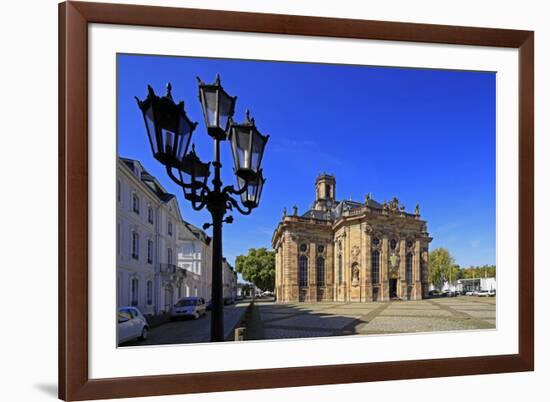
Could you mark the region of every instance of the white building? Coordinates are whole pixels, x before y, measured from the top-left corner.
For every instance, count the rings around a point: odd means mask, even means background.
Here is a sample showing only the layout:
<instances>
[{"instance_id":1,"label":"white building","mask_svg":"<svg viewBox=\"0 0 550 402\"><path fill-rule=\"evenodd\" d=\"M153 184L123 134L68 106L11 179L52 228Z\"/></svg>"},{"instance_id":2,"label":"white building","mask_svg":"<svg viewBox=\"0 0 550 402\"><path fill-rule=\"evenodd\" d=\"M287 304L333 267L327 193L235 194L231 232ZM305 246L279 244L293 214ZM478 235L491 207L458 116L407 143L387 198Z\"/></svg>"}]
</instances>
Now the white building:
<instances>
[{"instance_id":1,"label":"white building","mask_svg":"<svg viewBox=\"0 0 550 402\"><path fill-rule=\"evenodd\" d=\"M117 168L117 306L135 305L145 314L150 315L161 314L170 310L174 303L182 297L195 296L203 297L208 302L211 298L212 275L211 268L212 250L211 239L205 232L183 220L180 211L176 197L165 190L155 177L149 174L139 161L125 158L119 158ZM237 277L232 266L224 258L223 271L224 296L235 298Z\"/></svg>"},{"instance_id":2,"label":"white building","mask_svg":"<svg viewBox=\"0 0 550 402\"><path fill-rule=\"evenodd\" d=\"M203 297L207 302L211 297L211 263L212 255L211 238L201 230L187 222L181 221L178 225L177 254L177 266L185 270L186 276L181 291L182 297L195 296Z\"/></svg>"},{"instance_id":3,"label":"white building","mask_svg":"<svg viewBox=\"0 0 550 402\"><path fill-rule=\"evenodd\" d=\"M176 197L165 190L155 178L148 173L138 161L119 157L117 169L117 305L135 305L145 314L156 314L171 307L173 300L170 287L177 275L174 266L177 232L177 222L182 220Z\"/></svg>"},{"instance_id":4,"label":"white building","mask_svg":"<svg viewBox=\"0 0 550 402\"><path fill-rule=\"evenodd\" d=\"M224 299L229 298L235 300L237 293L237 274L234 269L232 265L223 257L223 265L222 263L223 271L223 295Z\"/></svg>"},{"instance_id":5,"label":"white building","mask_svg":"<svg viewBox=\"0 0 550 402\"><path fill-rule=\"evenodd\" d=\"M480 277L482 278L477 278L461 279L457 281L457 290L462 292L473 291L496 291L496 277Z\"/></svg>"}]
</instances>

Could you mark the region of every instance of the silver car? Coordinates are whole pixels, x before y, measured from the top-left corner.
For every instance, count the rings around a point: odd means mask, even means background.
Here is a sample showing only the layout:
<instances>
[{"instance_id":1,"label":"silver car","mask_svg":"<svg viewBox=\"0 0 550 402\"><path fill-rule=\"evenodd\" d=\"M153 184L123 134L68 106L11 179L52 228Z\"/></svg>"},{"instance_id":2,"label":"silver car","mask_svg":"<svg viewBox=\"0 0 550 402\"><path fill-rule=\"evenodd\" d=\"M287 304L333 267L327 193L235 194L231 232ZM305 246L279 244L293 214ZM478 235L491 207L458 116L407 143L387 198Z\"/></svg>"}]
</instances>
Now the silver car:
<instances>
[{"instance_id":1,"label":"silver car","mask_svg":"<svg viewBox=\"0 0 550 402\"><path fill-rule=\"evenodd\" d=\"M118 344L136 339L145 340L148 334L149 326L146 319L138 308L131 306L126 307L121 307L118 312L117 337Z\"/></svg>"},{"instance_id":2,"label":"silver car","mask_svg":"<svg viewBox=\"0 0 550 402\"><path fill-rule=\"evenodd\" d=\"M206 314L206 305L204 299L200 297L186 297L181 299L176 303L174 305L171 310L171 318L173 319L183 317L193 317L195 320Z\"/></svg>"}]
</instances>

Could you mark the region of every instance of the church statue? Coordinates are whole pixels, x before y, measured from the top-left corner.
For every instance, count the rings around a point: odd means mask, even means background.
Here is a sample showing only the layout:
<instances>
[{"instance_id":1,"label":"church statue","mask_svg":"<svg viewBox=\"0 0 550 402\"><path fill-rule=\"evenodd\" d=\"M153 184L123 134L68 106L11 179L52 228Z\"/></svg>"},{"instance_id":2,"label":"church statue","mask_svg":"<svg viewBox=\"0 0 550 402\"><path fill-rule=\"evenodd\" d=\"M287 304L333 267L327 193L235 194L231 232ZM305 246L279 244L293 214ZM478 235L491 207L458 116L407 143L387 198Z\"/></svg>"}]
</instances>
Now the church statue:
<instances>
[{"instance_id":1,"label":"church statue","mask_svg":"<svg viewBox=\"0 0 550 402\"><path fill-rule=\"evenodd\" d=\"M287 213L286 206L284 209L283 207L283 211L282 213L283 219L286 217Z\"/></svg>"},{"instance_id":2,"label":"church statue","mask_svg":"<svg viewBox=\"0 0 550 402\"><path fill-rule=\"evenodd\" d=\"M419 204L416 204L415 209L415 216L418 217L420 216L420 208Z\"/></svg>"},{"instance_id":3,"label":"church statue","mask_svg":"<svg viewBox=\"0 0 550 402\"><path fill-rule=\"evenodd\" d=\"M365 200L365 204L368 205L370 200L371 200L372 197L370 192L366 195Z\"/></svg>"},{"instance_id":4,"label":"church statue","mask_svg":"<svg viewBox=\"0 0 550 402\"><path fill-rule=\"evenodd\" d=\"M354 264L352 267L352 281L354 282L358 282L359 280L359 268L357 264Z\"/></svg>"},{"instance_id":5,"label":"church statue","mask_svg":"<svg viewBox=\"0 0 550 402\"><path fill-rule=\"evenodd\" d=\"M298 214L298 208L295 204L293 207L293 216L297 216Z\"/></svg>"}]
</instances>

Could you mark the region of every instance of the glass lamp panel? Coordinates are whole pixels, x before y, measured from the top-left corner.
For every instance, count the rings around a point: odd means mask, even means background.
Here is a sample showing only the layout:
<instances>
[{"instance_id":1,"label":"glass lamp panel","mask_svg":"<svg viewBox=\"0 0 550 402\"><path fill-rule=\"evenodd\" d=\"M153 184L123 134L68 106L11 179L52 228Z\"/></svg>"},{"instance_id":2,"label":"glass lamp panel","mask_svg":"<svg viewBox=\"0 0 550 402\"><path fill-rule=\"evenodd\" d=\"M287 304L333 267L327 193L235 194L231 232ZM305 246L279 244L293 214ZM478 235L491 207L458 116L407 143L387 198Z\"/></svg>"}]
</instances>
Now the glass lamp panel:
<instances>
[{"instance_id":1,"label":"glass lamp panel","mask_svg":"<svg viewBox=\"0 0 550 402\"><path fill-rule=\"evenodd\" d=\"M252 144L251 157L250 167L255 173L259 170L264 149L266 143L264 138L254 129Z\"/></svg>"},{"instance_id":2,"label":"glass lamp panel","mask_svg":"<svg viewBox=\"0 0 550 402\"><path fill-rule=\"evenodd\" d=\"M220 89L219 98L219 127L225 131L227 131L229 122L229 118L232 117L234 108L235 99L231 97L224 91Z\"/></svg>"},{"instance_id":3,"label":"glass lamp panel","mask_svg":"<svg viewBox=\"0 0 550 402\"><path fill-rule=\"evenodd\" d=\"M153 110L151 103L145 112L143 113L147 131L152 148L153 154L157 154L159 150L158 147L156 132L156 129L154 121Z\"/></svg>"},{"instance_id":4,"label":"glass lamp panel","mask_svg":"<svg viewBox=\"0 0 550 402\"><path fill-rule=\"evenodd\" d=\"M179 134L178 139L178 143L176 149L175 156L176 160L181 162L185 156L187 152L192 132L194 128L188 120L184 115L180 115L178 127Z\"/></svg>"},{"instance_id":5,"label":"glass lamp panel","mask_svg":"<svg viewBox=\"0 0 550 402\"><path fill-rule=\"evenodd\" d=\"M250 139L251 141L250 129L246 127L238 127L236 134L236 141L237 149L238 163L239 169L250 169Z\"/></svg>"},{"instance_id":6,"label":"glass lamp panel","mask_svg":"<svg viewBox=\"0 0 550 402\"><path fill-rule=\"evenodd\" d=\"M168 157L172 156L174 151L175 141L176 135L171 131L167 130L163 128L162 131L162 135L164 148L163 149L163 153Z\"/></svg>"},{"instance_id":7,"label":"glass lamp panel","mask_svg":"<svg viewBox=\"0 0 550 402\"><path fill-rule=\"evenodd\" d=\"M239 153L237 147L237 134L236 136L237 129L235 126L231 126L231 132L229 136L229 139L231 143L231 152L233 155L233 166L235 166L235 172L240 169L239 168Z\"/></svg>"},{"instance_id":8,"label":"glass lamp panel","mask_svg":"<svg viewBox=\"0 0 550 402\"><path fill-rule=\"evenodd\" d=\"M263 189L264 183L265 183L265 179L263 176L261 171L260 170L259 184L258 182L257 193L255 199L256 206L259 205Z\"/></svg>"},{"instance_id":9,"label":"glass lamp panel","mask_svg":"<svg viewBox=\"0 0 550 402\"><path fill-rule=\"evenodd\" d=\"M212 87L202 87L203 99L203 109L206 121L209 127L213 127L217 126L217 117L216 113L217 109L217 92L216 88Z\"/></svg>"}]
</instances>

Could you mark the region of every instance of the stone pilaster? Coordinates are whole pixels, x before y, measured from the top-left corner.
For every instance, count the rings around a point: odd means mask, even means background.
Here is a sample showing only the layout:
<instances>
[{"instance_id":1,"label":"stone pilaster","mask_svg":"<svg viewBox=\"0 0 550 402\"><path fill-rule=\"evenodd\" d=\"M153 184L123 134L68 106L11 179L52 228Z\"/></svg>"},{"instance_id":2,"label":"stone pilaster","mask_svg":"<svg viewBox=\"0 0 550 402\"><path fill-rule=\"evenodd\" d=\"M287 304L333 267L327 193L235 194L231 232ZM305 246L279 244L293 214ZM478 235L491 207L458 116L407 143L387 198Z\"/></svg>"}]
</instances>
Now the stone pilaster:
<instances>
[{"instance_id":1,"label":"stone pilaster","mask_svg":"<svg viewBox=\"0 0 550 402\"><path fill-rule=\"evenodd\" d=\"M388 251L389 247L388 242L388 236L384 235L382 239L382 246L380 256L380 287L379 300L385 301L389 300L389 270L388 257L389 259Z\"/></svg>"},{"instance_id":2,"label":"stone pilaster","mask_svg":"<svg viewBox=\"0 0 550 402\"><path fill-rule=\"evenodd\" d=\"M400 258L398 274L398 282L397 289L398 297L405 300L407 299L407 294L406 271L406 257L407 253L406 244L406 240L404 237L399 240L399 256Z\"/></svg>"},{"instance_id":3,"label":"stone pilaster","mask_svg":"<svg viewBox=\"0 0 550 402\"><path fill-rule=\"evenodd\" d=\"M312 242L309 243L308 258L308 297L310 302L317 301L317 290L316 283L317 285L316 268L316 244Z\"/></svg>"},{"instance_id":4,"label":"stone pilaster","mask_svg":"<svg viewBox=\"0 0 550 402\"><path fill-rule=\"evenodd\" d=\"M335 263L333 242L327 242L326 246L325 273L326 277L325 290L324 289L325 295L325 299L330 301L334 300L334 296L333 292L335 280L334 275L334 269Z\"/></svg>"},{"instance_id":5,"label":"stone pilaster","mask_svg":"<svg viewBox=\"0 0 550 402\"><path fill-rule=\"evenodd\" d=\"M421 251L420 240L417 239L415 242L413 264L413 284L414 282L413 296L414 300L418 300L422 298L421 274L421 263L420 265Z\"/></svg>"}]
</instances>

